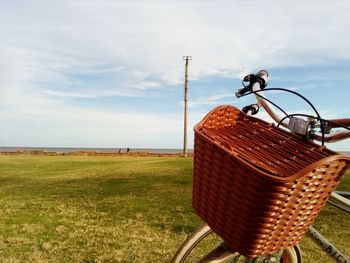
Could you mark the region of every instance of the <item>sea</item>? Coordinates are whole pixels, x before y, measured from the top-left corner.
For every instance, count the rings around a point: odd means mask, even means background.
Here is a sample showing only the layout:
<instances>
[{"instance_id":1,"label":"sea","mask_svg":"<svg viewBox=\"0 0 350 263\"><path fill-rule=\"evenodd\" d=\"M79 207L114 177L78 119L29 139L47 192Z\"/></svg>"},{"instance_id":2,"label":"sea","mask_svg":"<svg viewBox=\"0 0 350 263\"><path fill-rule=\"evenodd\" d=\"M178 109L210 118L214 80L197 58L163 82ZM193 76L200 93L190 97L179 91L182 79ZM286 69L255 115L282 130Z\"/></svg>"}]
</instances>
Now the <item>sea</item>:
<instances>
[{"instance_id":1,"label":"sea","mask_svg":"<svg viewBox=\"0 0 350 263\"><path fill-rule=\"evenodd\" d=\"M117 152L123 153L127 152L127 148L81 148L61 147L0 147L0 152L12 152L31 151L35 151L56 152L60 153L79 152L92 152L113 153L119 153ZM143 152L161 154L165 154L169 153L172 154L181 153L184 151L181 149L168 149L146 148L129 148L130 153L131 152ZM188 151L189 153L194 152L192 151L194 150L190 149Z\"/></svg>"},{"instance_id":2,"label":"sea","mask_svg":"<svg viewBox=\"0 0 350 263\"><path fill-rule=\"evenodd\" d=\"M38 151L55 152L59 153L80 152L92 152L113 153L119 153L117 152L123 153L127 152L127 148L82 148L62 147L0 147L0 152L10 152L33 151ZM147 148L129 148L129 152L140 152L160 154L173 154L182 153L184 149L167 149ZM350 156L350 151L340 151L340 153L345 154ZM187 152L189 153L193 153L193 149L188 149Z\"/></svg>"}]
</instances>

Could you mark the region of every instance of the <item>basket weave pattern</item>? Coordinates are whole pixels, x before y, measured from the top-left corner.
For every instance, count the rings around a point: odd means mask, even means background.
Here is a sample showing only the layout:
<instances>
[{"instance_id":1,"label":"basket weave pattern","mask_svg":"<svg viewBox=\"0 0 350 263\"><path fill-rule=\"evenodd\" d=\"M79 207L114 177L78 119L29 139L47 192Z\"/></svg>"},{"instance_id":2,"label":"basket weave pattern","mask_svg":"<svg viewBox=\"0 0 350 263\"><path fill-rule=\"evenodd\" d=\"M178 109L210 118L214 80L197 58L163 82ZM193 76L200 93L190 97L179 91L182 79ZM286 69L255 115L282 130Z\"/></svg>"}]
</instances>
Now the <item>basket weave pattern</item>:
<instances>
[{"instance_id":1,"label":"basket weave pattern","mask_svg":"<svg viewBox=\"0 0 350 263\"><path fill-rule=\"evenodd\" d=\"M193 206L198 214L203 218L214 231L222 237L231 248L246 256L251 257L270 254L284 248L292 247L301 240L336 186L350 163L349 157L343 156L314 144L305 142L296 137L261 120L248 116L231 106L219 106L209 113L195 128L194 166L193 187Z\"/></svg>"}]
</instances>

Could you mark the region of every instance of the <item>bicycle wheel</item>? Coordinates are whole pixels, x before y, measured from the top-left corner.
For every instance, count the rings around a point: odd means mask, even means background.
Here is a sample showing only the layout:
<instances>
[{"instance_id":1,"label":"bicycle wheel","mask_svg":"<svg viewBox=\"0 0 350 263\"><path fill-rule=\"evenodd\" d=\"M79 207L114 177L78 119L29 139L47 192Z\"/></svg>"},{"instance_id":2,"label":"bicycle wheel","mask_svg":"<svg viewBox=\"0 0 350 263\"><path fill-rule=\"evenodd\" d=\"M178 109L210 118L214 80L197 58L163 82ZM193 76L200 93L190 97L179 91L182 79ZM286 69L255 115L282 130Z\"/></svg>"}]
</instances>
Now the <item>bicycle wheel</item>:
<instances>
[{"instance_id":1,"label":"bicycle wheel","mask_svg":"<svg viewBox=\"0 0 350 263\"><path fill-rule=\"evenodd\" d=\"M300 249L296 246L283 251L282 255L273 255L266 257L259 257L258 259L250 260L246 258L238 253L233 251L227 246L221 240L210 228L208 225L205 224L199 228L188 237L178 250L172 260L172 263L188 263L192 262L201 263L207 263L212 262L219 263L230 262L234 263L247 262L252 262L256 263L263 262L298 263L302 263Z\"/></svg>"},{"instance_id":2,"label":"bicycle wheel","mask_svg":"<svg viewBox=\"0 0 350 263\"><path fill-rule=\"evenodd\" d=\"M281 258L281 263L302 263L302 260L301 251L298 245L297 245L293 247L283 251Z\"/></svg>"}]
</instances>

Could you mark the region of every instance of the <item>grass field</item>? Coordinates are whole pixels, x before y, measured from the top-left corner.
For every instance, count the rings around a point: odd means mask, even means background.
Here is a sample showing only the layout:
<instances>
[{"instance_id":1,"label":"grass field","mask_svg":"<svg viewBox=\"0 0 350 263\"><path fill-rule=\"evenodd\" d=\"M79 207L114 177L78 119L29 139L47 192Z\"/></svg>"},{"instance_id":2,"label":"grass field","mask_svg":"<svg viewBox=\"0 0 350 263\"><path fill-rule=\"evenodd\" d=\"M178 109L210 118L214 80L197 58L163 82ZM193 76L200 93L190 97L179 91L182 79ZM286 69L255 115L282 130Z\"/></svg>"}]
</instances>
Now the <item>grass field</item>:
<instances>
[{"instance_id":1,"label":"grass field","mask_svg":"<svg viewBox=\"0 0 350 263\"><path fill-rule=\"evenodd\" d=\"M169 262L176 249L191 231L201 224L201 220L194 214L191 205L191 184L192 158L132 157L101 157L27 156L0 156L0 262ZM349 215L337 211L331 207L327 207L316 222L316 226L350 256L350 238ZM326 257L315 255L314 251L317 247L307 240L302 243L304 262L331 262ZM350 175L341 184L341 190L350 190Z\"/></svg>"}]
</instances>

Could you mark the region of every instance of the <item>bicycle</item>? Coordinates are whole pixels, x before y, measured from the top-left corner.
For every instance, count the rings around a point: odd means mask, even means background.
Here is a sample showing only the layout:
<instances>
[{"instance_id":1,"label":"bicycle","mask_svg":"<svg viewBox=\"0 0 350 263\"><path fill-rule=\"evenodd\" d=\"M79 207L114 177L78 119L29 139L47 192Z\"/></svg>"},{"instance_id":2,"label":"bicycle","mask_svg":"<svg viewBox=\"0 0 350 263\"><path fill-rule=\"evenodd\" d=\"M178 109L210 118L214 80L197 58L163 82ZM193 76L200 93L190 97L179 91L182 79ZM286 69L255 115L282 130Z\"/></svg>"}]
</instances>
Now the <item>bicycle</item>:
<instances>
[{"instance_id":1,"label":"bicycle","mask_svg":"<svg viewBox=\"0 0 350 263\"><path fill-rule=\"evenodd\" d=\"M261 105L265 110L279 126L282 126L298 137L301 137L306 140L315 140L322 143L342 140L350 137L350 118L346 119L326 120L322 119L310 101L294 91L289 91L303 98L314 110L317 116L301 114L288 114L277 105L265 97L263 91L279 89L266 89L268 77L267 71L263 70L257 73L246 76L243 80L243 88L239 89L236 94L237 98L251 94L255 94L258 103L247 106L241 110L248 115L256 115ZM195 262L205 263L206 262L243 262L248 263L261 262L270 263L274 262L293 263L302 263L302 256L301 251L297 243L287 248L283 247L276 251L268 255L248 256L246 257L233 249L214 232L208 224L204 224L189 236L179 249L173 258L172 263ZM314 227L310 225L307 231L312 240L317 244L329 255L333 258L335 262L350 263L350 260L320 233ZM350 213L350 193L346 192L338 192L334 191L330 196L324 197L324 200L347 213ZM205 246L204 250L199 252L198 259L190 259L190 257L200 245L213 238L218 242L217 246L213 248L211 244ZM350 158L344 157L348 161L345 170L349 167L350 162ZM282 118L276 108L286 114ZM338 128L344 128L344 130L333 132L332 130ZM226 142L220 144L227 148Z\"/></svg>"}]
</instances>

